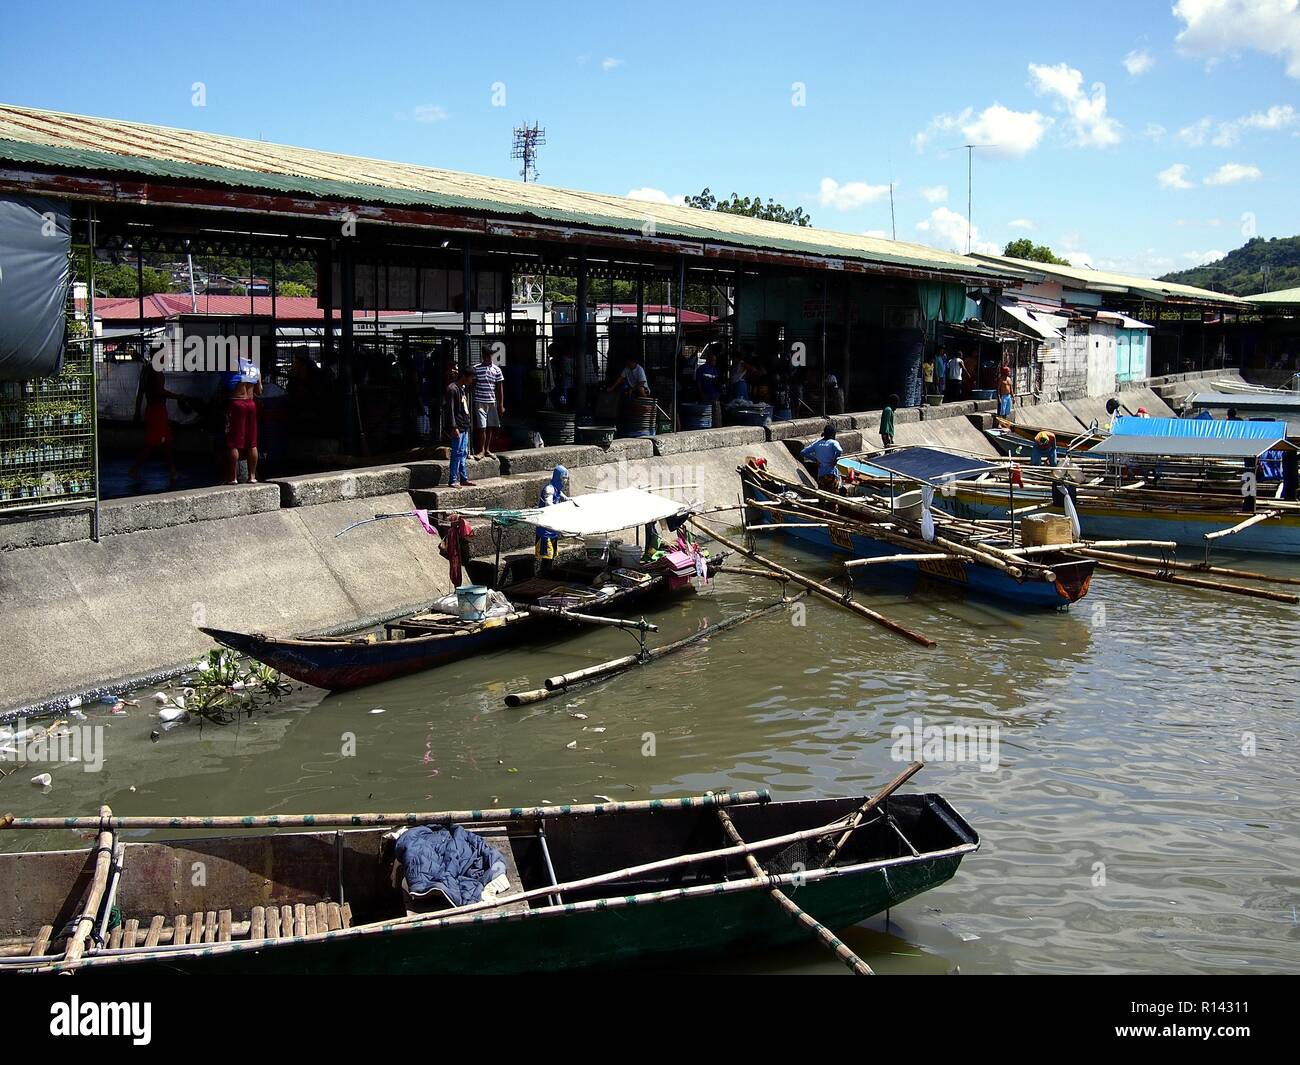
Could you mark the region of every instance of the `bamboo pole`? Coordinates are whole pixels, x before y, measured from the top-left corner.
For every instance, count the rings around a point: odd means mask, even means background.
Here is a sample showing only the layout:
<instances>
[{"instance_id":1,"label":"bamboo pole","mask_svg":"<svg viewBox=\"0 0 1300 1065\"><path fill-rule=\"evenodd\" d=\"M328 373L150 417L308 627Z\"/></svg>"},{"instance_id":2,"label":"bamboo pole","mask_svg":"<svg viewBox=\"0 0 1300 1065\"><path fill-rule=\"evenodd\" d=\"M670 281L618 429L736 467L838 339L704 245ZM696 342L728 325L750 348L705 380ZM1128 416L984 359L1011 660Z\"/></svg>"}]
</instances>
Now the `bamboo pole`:
<instances>
[{"instance_id":1,"label":"bamboo pole","mask_svg":"<svg viewBox=\"0 0 1300 1065\"><path fill-rule=\"evenodd\" d=\"M478 823L542 817L577 816L656 810L770 802L770 793L765 789L749 791L716 792L700 796L594 804L559 805L475 810L355 814L324 813L253 816L141 816L109 817L109 826L116 830L155 829L385 827L436 822ZM0 829L79 830L101 827L102 818L22 817L0 816Z\"/></svg>"},{"instance_id":2,"label":"bamboo pole","mask_svg":"<svg viewBox=\"0 0 1300 1065\"><path fill-rule=\"evenodd\" d=\"M581 670L548 678L543 688L519 693L508 694L505 698L505 705L512 708L537 703L566 693L572 686L605 678L627 670L639 664L648 664L697 642L787 605L795 600L784 600L739 614L671 643L647 651L644 659L639 655L630 655Z\"/></svg>"},{"instance_id":3,"label":"bamboo pole","mask_svg":"<svg viewBox=\"0 0 1300 1065\"><path fill-rule=\"evenodd\" d=\"M635 621L625 619L601 617L552 607L531 605L527 607L527 613L567 619L585 624L599 625L650 632L658 632L658 626L643 619Z\"/></svg>"},{"instance_id":4,"label":"bamboo pole","mask_svg":"<svg viewBox=\"0 0 1300 1065\"><path fill-rule=\"evenodd\" d=\"M925 635L910 629L856 602L846 599L844 595L825 585L815 581L746 549L717 532L708 528L692 519L687 519L699 530L730 549L748 557L763 566L788 576L790 580L834 603L852 611L922 646L934 647L937 643Z\"/></svg>"},{"instance_id":5,"label":"bamboo pole","mask_svg":"<svg viewBox=\"0 0 1300 1065\"><path fill-rule=\"evenodd\" d=\"M768 888L769 896L776 904L810 932L857 975L875 975L870 966L857 955L825 926L809 915L778 887L772 886ZM724 832L733 844L743 844L744 840L726 811L719 809L717 814ZM752 876L763 881L771 880L768 871L750 854L745 854L745 860Z\"/></svg>"},{"instance_id":6,"label":"bamboo pole","mask_svg":"<svg viewBox=\"0 0 1300 1065\"><path fill-rule=\"evenodd\" d=\"M1193 587L1279 602L1295 604L1300 602L1300 596L1226 583L1176 575L1171 573L1160 573L1137 566L1101 561L1097 561L1097 568L1150 580Z\"/></svg>"},{"instance_id":7,"label":"bamboo pole","mask_svg":"<svg viewBox=\"0 0 1300 1065\"><path fill-rule=\"evenodd\" d=\"M1095 545L1087 544L1078 553L1096 559L1117 561L1156 567L1206 573L1249 580L1286 585L1300 585L1300 577L1288 577L1213 565L1207 562L1165 560L1096 549Z\"/></svg>"},{"instance_id":8,"label":"bamboo pole","mask_svg":"<svg viewBox=\"0 0 1300 1065\"><path fill-rule=\"evenodd\" d=\"M1204 534L1204 539L1209 542L1240 532L1271 517L1278 516L1276 512L1270 510L1258 513L1226 529Z\"/></svg>"},{"instance_id":9,"label":"bamboo pole","mask_svg":"<svg viewBox=\"0 0 1300 1065\"><path fill-rule=\"evenodd\" d=\"M91 882L80 913L65 949L64 960L76 962L85 952L87 938L94 924L107 882L112 861L114 834L109 822L112 809L104 804L100 809L98 821L99 829L96 845L94 869Z\"/></svg>"},{"instance_id":10,"label":"bamboo pole","mask_svg":"<svg viewBox=\"0 0 1300 1065\"><path fill-rule=\"evenodd\" d=\"M860 807L849 820L847 829L835 844L822 864L827 867L832 864L840 851L866 815L887 798L903 784L924 767L924 762L914 761Z\"/></svg>"},{"instance_id":11,"label":"bamboo pole","mask_svg":"<svg viewBox=\"0 0 1300 1065\"><path fill-rule=\"evenodd\" d=\"M890 563L951 560L955 559L954 555L946 553L902 553L898 554L846 560L843 565L849 569L864 566Z\"/></svg>"}]
</instances>

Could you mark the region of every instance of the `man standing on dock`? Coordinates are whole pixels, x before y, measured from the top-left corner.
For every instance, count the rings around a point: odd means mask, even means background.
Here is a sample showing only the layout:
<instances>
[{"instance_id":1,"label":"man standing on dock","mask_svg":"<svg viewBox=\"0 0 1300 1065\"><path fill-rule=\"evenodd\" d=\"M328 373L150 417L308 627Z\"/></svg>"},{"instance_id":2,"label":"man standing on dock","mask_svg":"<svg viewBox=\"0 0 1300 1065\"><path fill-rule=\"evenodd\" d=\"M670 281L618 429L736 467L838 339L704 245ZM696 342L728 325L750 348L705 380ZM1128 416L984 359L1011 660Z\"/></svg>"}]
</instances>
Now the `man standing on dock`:
<instances>
[{"instance_id":1,"label":"man standing on dock","mask_svg":"<svg viewBox=\"0 0 1300 1065\"><path fill-rule=\"evenodd\" d=\"M480 363L474 367L474 388L475 428L481 435L480 445L476 451L476 459L488 459L496 457L490 452L491 430L499 426L501 417L504 413L503 392L504 374L494 361L491 348L486 346L482 349Z\"/></svg>"},{"instance_id":2,"label":"man standing on dock","mask_svg":"<svg viewBox=\"0 0 1300 1065\"><path fill-rule=\"evenodd\" d=\"M467 466L471 427L468 393L474 375L468 368L462 368L457 370L447 388L444 400L444 420L448 427L450 451L450 463L447 486L454 487L458 485L473 486L473 482L468 479Z\"/></svg>"}]
</instances>

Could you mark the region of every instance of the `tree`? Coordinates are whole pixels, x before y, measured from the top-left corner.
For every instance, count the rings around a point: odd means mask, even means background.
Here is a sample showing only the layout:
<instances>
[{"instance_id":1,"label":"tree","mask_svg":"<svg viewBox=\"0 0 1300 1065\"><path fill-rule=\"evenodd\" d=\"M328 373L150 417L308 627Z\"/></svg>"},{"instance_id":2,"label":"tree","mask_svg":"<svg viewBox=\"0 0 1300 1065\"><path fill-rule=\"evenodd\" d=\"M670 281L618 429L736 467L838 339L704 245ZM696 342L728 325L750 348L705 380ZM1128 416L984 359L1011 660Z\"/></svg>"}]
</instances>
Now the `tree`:
<instances>
[{"instance_id":1,"label":"tree","mask_svg":"<svg viewBox=\"0 0 1300 1065\"><path fill-rule=\"evenodd\" d=\"M694 208L759 218L800 226L809 226L812 218L801 208L789 209L769 198L765 205L760 197L742 197L733 192L729 199L718 200L707 186L700 194L686 197L686 205Z\"/></svg>"},{"instance_id":2,"label":"tree","mask_svg":"<svg viewBox=\"0 0 1300 1065\"><path fill-rule=\"evenodd\" d=\"M1021 238L1007 243L1003 251L1004 256L1023 260L1067 266L1071 265L1069 261L1056 256L1048 246L1040 244L1034 244L1030 238Z\"/></svg>"},{"instance_id":3,"label":"tree","mask_svg":"<svg viewBox=\"0 0 1300 1065\"><path fill-rule=\"evenodd\" d=\"M314 294L311 288L307 285L300 282L291 281L279 281L276 287L277 295L288 297L309 297Z\"/></svg>"},{"instance_id":4,"label":"tree","mask_svg":"<svg viewBox=\"0 0 1300 1065\"><path fill-rule=\"evenodd\" d=\"M96 294L108 297L136 297L172 291L170 276L164 271L145 266L138 277L135 265L96 262L94 266L94 281ZM138 282L143 282L143 294L139 291L141 286Z\"/></svg>"}]
</instances>

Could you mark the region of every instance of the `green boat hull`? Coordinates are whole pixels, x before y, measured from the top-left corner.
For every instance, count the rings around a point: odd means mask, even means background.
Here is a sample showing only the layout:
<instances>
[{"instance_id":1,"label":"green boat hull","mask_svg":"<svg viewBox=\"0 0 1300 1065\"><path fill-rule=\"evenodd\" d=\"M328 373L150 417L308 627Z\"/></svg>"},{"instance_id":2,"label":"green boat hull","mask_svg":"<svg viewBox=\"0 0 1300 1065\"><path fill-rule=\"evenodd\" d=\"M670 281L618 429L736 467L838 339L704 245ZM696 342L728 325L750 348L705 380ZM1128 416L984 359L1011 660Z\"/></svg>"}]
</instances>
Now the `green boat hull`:
<instances>
[{"instance_id":1,"label":"green boat hull","mask_svg":"<svg viewBox=\"0 0 1300 1065\"><path fill-rule=\"evenodd\" d=\"M261 951L232 953L185 953L161 963L146 960L125 966L128 971L200 974L283 974L504 975L540 971L596 969L662 963L688 956L692 959L808 941L808 934L761 890L714 892L620 906L586 908L569 906L447 926L399 931L395 928L352 939L282 941ZM799 906L832 930L849 927L947 881L957 871L961 854L910 865L829 876L787 891ZM101 971L122 974L123 966Z\"/></svg>"}]
</instances>

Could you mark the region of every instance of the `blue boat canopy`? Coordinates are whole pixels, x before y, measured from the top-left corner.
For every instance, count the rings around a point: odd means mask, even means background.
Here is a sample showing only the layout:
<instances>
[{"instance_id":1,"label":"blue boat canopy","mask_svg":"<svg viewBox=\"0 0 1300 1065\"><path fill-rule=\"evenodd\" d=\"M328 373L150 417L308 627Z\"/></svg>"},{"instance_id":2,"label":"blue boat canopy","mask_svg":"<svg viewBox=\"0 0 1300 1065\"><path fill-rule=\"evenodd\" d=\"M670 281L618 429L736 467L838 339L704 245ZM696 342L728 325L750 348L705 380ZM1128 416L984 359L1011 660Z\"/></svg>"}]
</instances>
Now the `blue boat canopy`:
<instances>
[{"instance_id":1,"label":"blue boat canopy","mask_svg":"<svg viewBox=\"0 0 1300 1065\"><path fill-rule=\"evenodd\" d=\"M1112 423L1112 435L1121 436L1190 438L1201 439L1261 439L1276 440L1287 436L1286 422L1270 421L1238 420L1231 421L1206 418L1147 418L1131 416L1117 416Z\"/></svg>"},{"instance_id":2,"label":"blue boat canopy","mask_svg":"<svg viewBox=\"0 0 1300 1065\"><path fill-rule=\"evenodd\" d=\"M999 466L975 458L926 447L908 447L873 456L869 460L845 459L839 463L840 467L871 476L881 477L891 474L920 482L935 483L959 477L977 476L998 470Z\"/></svg>"},{"instance_id":3,"label":"blue boat canopy","mask_svg":"<svg viewBox=\"0 0 1300 1065\"><path fill-rule=\"evenodd\" d=\"M1294 451L1298 449L1286 440L1284 425L1283 434L1252 438L1205 438L1162 436L1111 436L1094 447L1088 454L1110 456L1227 459L1245 459L1256 458L1270 451L1283 450Z\"/></svg>"}]
</instances>

